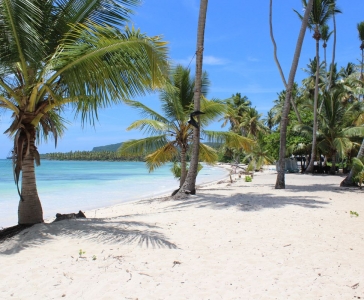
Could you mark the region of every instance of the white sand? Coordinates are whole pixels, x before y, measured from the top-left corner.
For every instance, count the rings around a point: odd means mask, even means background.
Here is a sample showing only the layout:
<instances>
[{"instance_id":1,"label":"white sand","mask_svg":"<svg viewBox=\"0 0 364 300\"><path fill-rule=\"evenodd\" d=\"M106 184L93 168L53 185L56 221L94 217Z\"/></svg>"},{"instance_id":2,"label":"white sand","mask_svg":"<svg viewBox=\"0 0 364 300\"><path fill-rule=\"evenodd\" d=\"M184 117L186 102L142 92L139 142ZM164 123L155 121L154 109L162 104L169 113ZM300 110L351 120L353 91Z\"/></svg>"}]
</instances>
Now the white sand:
<instances>
[{"instance_id":1,"label":"white sand","mask_svg":"<svg viewBox=\"0 0 364 300\"><path fill-rule=\"evenodd\" d=\"M287 174L285 190L274 190L276 174L271 171L254 175L253 182L248 183L238 179L233 183L210 184L198 190L198 194L185 201L171 201L151 200L132 203L86 212L90 219L62 221L57 223L36 225L0 245L0 299L219 299L364 299L364 190L339 188L341 176ZM353 216L350 211L358 212L359 217ZM80 249L86 252L79 257Z\"/></svg>"}]
</instances>

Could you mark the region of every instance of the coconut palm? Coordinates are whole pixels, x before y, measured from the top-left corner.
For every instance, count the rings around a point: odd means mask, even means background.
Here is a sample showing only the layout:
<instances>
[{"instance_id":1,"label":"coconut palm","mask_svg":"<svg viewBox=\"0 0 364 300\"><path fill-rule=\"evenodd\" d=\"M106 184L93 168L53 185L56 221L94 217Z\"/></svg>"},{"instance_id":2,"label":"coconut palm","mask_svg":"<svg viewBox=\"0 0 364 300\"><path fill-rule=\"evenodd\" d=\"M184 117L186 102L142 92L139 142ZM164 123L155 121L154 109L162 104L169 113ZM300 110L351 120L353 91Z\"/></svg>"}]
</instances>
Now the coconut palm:
<instances>
[{"instance_id":1,"label":"coconut palm","mask_svg":"<svg viewBox=\"0 0 364 300\"><path fill-rule=\"evenodd\" d=\"M361 159L357 158L353 158L353 168L356 179L357 178L360 189L362 189L362 185L364 181L364 158L362 157Z\"/></svg>"},{"instance_id":2,"label":"coconut palm","mask_svg":"<svg viewBox=\"0 0 364 300\"><path fill-rule=\"evenodd\" d=\"M36 139L54 137L55 143L65 128L65 122L61 115L64 107L68 104L81 116L82 120L92 122L97 115L98 108L106 107L133 96L142 94L162 84L167 63L165 43L158 37L149 37L134 28L124 27L130 13L130 7L138 3L138 0L126 0L114 1L106 0L94 1L90 0L36 1L13 0L0 2L0 107L12 112L13 121L6 132L14 139L14 147L13 151L15 180L17 184L21 178L21 186L18 219L19 224L31 224L43 222L43 213L37 190L34 168L34 161L39 165L39 155L35 143Z\"/></svg>"},{"instance_id":3,"label":"coconut palm","mask_svg":"<svg viewBox=\"0 0 364 300\"><path fill-rule=\"evenodd\" d=\"M208 0L200 0L200 5L197 32L196 66L195 73L195 86L196 88L194 94L194 111L200 111L201 87L202 70L203 62L204 41L205 29L206 17L208 4ZM196 189L195 187L198 167L200 135L200 128L196 126L193 130L194 133L193 138L193 145L192 154L189 171L183 187L180 190L176 198L182 197L184 191L188 191L192 194L195 194Z\"/></svg>"},{"instance_id":4,"label":"coconut palm","mask_svg":"<svg viewBox=\"0 0 364 300\"><path fill-rule=\"evenodd\" d=\"M320 66L319 53L319 42L321 38L320 28L331 18L334 12L333 7L335 0L314 0L314 1L308 24L309 29L314 31L313 37L316 41L316 70L319 70ZM314 115L313 126L311 160L308 167L306 169L307 173L314 171L314 163L316 155L316 149L317 143L316 139L317 125L317 112L318 106L319 84L319 74L320 73L316 72L315 86L314 101ZM301 0L305 9L307 6L307 0ZM295 11L301 19L303 18L299 12Z\"/></svg>"},{"instance_id":5,"label":"coconut palm","mask_svg":"<svg viewBox=\"0 0 364 300\"><path fill-rule=\"evenodd\" d=\"M327 55L326 50L328 41L330 38L333 32L332 30L331 33L329 27L327 24L323 24L320 28L320 30L321 38L323 42L322 46L324 50L324 62L325 72L327 75ZM326 74L326 84L328 84L328 78Z\"/></svg>"},{"instance_id":6,"label":"coconut palm","mask_svg":"<svg viewBox=\"0 0 364 300\"><path fill-rule=\"evenodd\" d=\"M246 136L246 134L243 129L240 125L241 124L243 115L247 112L250 107L251 103L251 101L245 96L242 97L240 93L237 93L230 98L226 100L227 108L227 110L222 120L224 120L222 127L225 127L229 122L230 124L230 130L236 133L240 133L241 135Z\"/></svg>"},{"instance_id":7,"label":"coconut palm","mask_svg":"<svg viewBox=\"0 0 364 300\"><path fill-rule=\"evenodd\" d=\"M354 137L364 137L364 126L355 126L354 123L364 111L363 103L357 102L345 105L341 100L343 91L338 89L329 92L325 91L322 95L322 110L319 116L320 125L317 132L318 147L326 156L332 159L332 166L330 172L335 175L336 159L337 155L343 157L347 151L352 147L353 139ZM312 127L305 125L296 125L294 129L308 135L312 134Z\"/></svg>"},{"instance_id":8,"label":"coconut palm","mask_svg":"<svg viewBox=\"0 0 364 300\"><path fill-rule=\"evenodd\" d=\"M285 176L284 169L286 150L287 129L288 123L288 116L290 109L290 102L292 95L292 91L294 86L294 82L295 76L297 69L301 51L309 18L314 0L309 0L306 7L306 11L303 17L299 34L295 50L294 56L289 75L286 90L286 97L283 108L281 116L282 116L282 120L280 128L280 137L279 160L279 170L277 174L277 178L275 186L276 189L285 189Z\"/></svg>"},{"instance_id":9,"label":"coconut palm","mask_svg":"<svg viewBox=\"0 0 364 300\"><path fill-rule=\"evenodd\" d=\"M165 85L161 92L160 97L162 105L162 114L157 112L137 101L127 101L126 103L138 109L146 118L133 122L126 130L139 129L150 135L146 138L124 142L118 151L119 155L123 155L137 156L144 155L147 166L150 172L170 161L179 161L181 170L180 181L180 188L186 179L187 171L187 154L190 150L193 139L193 126L188 122L190 113L193 109L193 105L195 85L195 79L190 77L190 70L178 65L172 72L170 82ZM223 115L226 109L226 105L222 102L217 100L208 100L204 97L207 92L208 82L207 75L205 72L202 77L201 86L201 108L204 113L200 118L199 126L203 127L207 125L217 117ZM214 163L217 159L217 154L215 150L206 144L199 143L199 150L200 155L199 159L208 163ZM230 139L228 138L224 139L225 133L221 133L202 130L203 134L207 136L211 141L216 141L220 143ZM241 137L235 137L243 144L248 140ZM231 138L238 135L230 134Z\"/></svg>"}]
</instances>

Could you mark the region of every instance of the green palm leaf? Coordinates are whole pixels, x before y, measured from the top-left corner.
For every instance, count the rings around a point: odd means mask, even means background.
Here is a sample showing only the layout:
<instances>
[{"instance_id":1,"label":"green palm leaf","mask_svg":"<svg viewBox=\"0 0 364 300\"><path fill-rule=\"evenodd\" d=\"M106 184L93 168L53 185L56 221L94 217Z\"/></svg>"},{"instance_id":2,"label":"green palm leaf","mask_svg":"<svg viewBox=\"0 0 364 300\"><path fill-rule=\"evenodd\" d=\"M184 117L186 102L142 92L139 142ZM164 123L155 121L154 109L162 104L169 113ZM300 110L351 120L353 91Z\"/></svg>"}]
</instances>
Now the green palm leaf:
<instances>
[{"instance_id":1,"label":"green palm leaf","mask_svg":"<svg viewBox=\"0 0 364 300\"><path fill-rule=\"evenodd\" d=\"M178 155L178 151L176 147L175 147L173 143L167 143L167 144L162 147L161 147L154 152L146 156L145 160L150 173L151 172L154 171L156 167L157 168L172 160Z\"/></svg>"},{"instance_id":2,"label":"green palm leaf","mask_svg":"<svg viewBox=\"0 0 364 300\"><path fill-rule=\"evenodd\" d=\"M168 142L165 135L161 135L159 136L147 137L147 138L136 140L130 140L122 143L121 147L117 151L120 156L140 156L148 154L156 150L157 149L165 147L165 145L169 143Z\"/></svg>"},{"instance_id":3,"label":"green palm leaf","mask_svg":"<svg viewBox=\"0 0 364 300\"><path fill-rule=\"evenodd\" d=\"M239 149L243 149L247 152L250 152L252 150L252 146L255 144L254 140L250 139L251 138L244 137L233 132L225 132L209 131L205 131L205 130L201 133L206 136L207 136L209 142L214 142L224 144L228 147L231 148Z\"/></svg>"},{"instance_id":4,"label":"green palm leaf","mask_svg":"<svg viewBox=\"0 0 364 300\"><path fill-rule=\"evenodd\" d=\"M216 150L209 146L202 143L200 143L199 146L199 160L205 162L209 164L213 164L217 162L218 158L218 155Z\"/></svg>"}]
</instances>

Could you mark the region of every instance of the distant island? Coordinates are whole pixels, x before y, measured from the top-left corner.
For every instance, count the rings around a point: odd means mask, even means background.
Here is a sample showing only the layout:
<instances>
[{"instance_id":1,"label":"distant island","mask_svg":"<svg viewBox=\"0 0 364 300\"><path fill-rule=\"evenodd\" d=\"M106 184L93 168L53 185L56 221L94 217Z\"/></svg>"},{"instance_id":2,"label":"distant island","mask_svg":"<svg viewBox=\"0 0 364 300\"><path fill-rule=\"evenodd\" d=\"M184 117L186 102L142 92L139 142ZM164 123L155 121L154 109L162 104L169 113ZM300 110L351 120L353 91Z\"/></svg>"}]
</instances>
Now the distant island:
<instances>
[{"instance_id":1,"label":"distant island","mask_svg":"<svg viewBox=\"0 0 364 300\"><path fill-rule=\"evenodd\" d=\"M102 146L93 147L92 151L79 151L61 152L57 152L42 154L40 156L41 159L54 160L72 160L83 161L81 160L88 161L144 161L144 156L120 156L117 154L117 150L123 143L119 143ZM221 144L211 143L204 143L212 147L218 149Z\"/></svg>"},{"instance_id":2,"label":"distant island","mask_svg":"<svg viewBox=\"0 0 364 300\"><path fill-rule=\"evenodd\" d=\"M123 143L116 143L118 144L113 144L102 146L95 147L90 151L79 151L61 152L57 152L42 154L40 155L41 159L56 160L72 160L83 161L81 160L90 161L144 161L143 156L120 156L117 154L117 150Z\"/></svg>"}]
</instances>

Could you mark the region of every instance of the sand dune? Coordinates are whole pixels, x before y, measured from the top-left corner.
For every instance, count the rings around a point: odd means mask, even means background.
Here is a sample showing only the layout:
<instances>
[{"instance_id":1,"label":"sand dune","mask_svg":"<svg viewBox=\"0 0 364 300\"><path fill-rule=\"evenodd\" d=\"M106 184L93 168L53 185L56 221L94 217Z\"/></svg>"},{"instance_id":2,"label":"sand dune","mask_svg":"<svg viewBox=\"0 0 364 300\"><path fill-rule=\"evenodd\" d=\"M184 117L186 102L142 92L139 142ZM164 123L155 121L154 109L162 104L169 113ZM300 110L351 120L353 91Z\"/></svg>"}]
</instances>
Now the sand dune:
<instances>
[{"instance_id":1,"label":"sand dune","mask_svg":"<svg viewBox=\"0 0 364 300\"><path fill-rule=\"evenodd\" d=\"M256 173L252 182L246 182L235 175L233 184L228 181L206 185L198 190L198 195L183 201L160 199L145 200L86 212L87 220L71 220L36 225L0 245L0 299L224 299L364 299L364 190L339 188L341 176L288 174L286 178L287 189L283 190L274 190L276 174L272 172ZM358 212L358 217L349 212Z\"/></svg>"}]
</instances>

